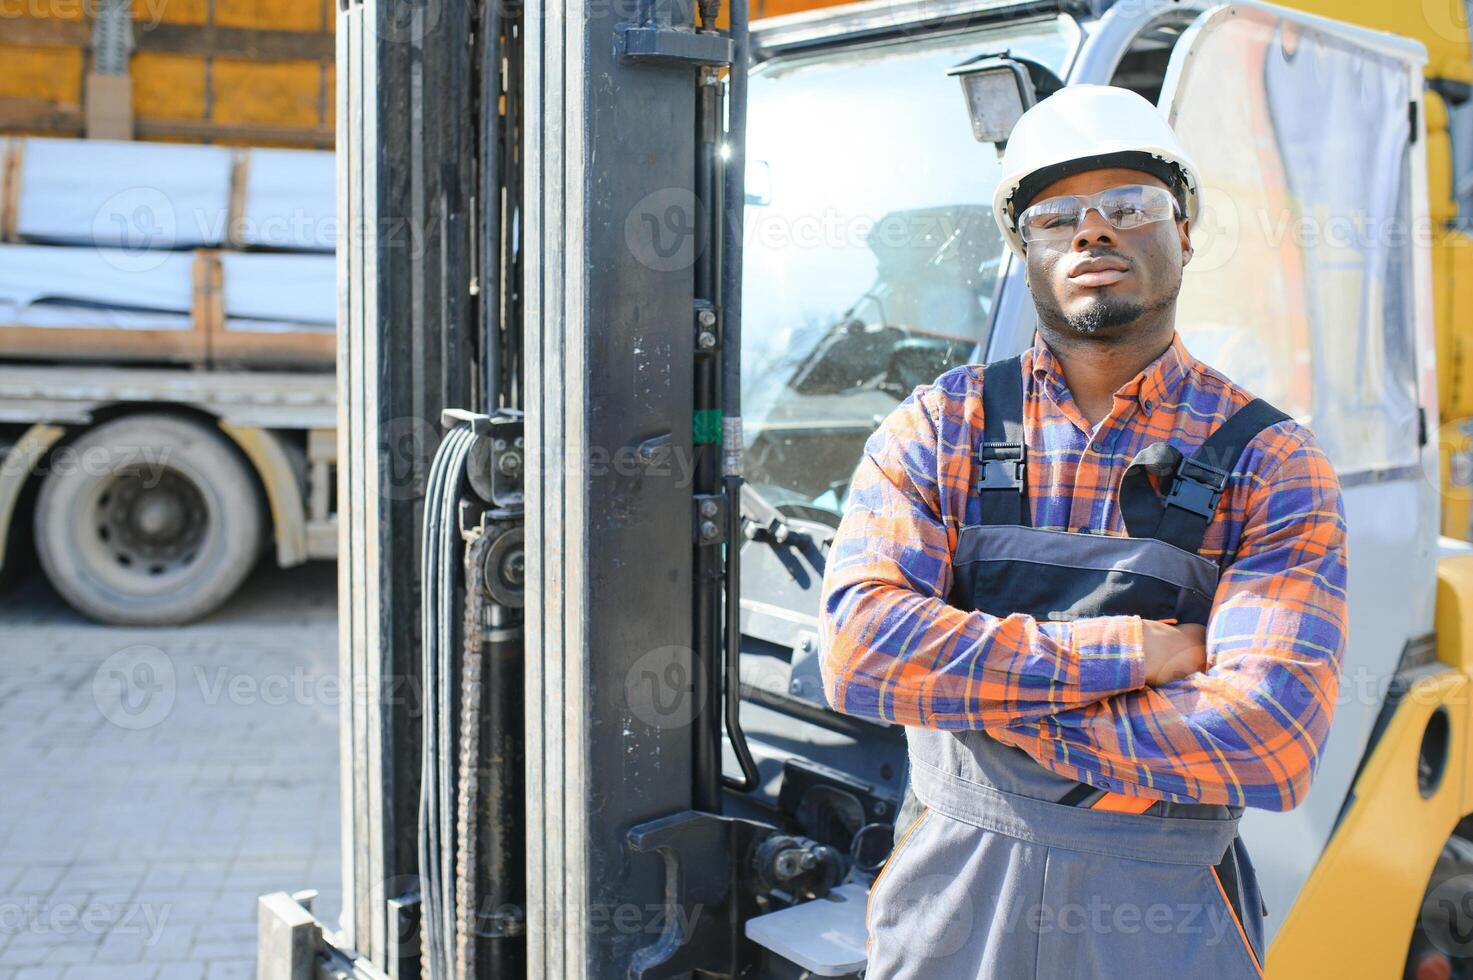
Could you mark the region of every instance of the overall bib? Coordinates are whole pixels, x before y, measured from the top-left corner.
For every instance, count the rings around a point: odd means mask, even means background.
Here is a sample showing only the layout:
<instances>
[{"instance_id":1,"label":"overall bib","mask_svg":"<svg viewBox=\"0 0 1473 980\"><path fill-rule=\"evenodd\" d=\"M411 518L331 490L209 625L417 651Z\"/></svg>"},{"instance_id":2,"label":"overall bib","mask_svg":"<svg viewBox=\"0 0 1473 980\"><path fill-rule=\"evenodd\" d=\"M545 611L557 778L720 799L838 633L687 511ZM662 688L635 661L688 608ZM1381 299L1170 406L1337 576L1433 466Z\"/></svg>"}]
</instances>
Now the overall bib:
<instances>
[{"instance_id":1,"label":"overall bib","mask_svg":"<svg viewBox=\"0 0 1473 980\"><path fill-rule=\"evenodd\" d=\"M870 890L867 914L870 942L866 980L964 980L1214 978L1221 980L1262 977L1264 907L1250 859L1236 831L1243 808L1157 801L1102 790L1047 770L1023 751L982 731L958 732L906 727L912 772L895 848ZM1163 442L1142 450L1122 477L1118 499L1129 537L1031 528L1020 359L987 365L983 383L984 431L978 469L981 521L961 528L956 545L951 605L1001 616L1023 612L1043 622L1122 614L1206 625L1220 567L1199 553L1205 532L1242 449L1264 428L1288 417L1258 400L1226 419L1190 459ZM1147 471L1162 475L1163 499L1150 484Z\"/></svg>"}]
</instances>

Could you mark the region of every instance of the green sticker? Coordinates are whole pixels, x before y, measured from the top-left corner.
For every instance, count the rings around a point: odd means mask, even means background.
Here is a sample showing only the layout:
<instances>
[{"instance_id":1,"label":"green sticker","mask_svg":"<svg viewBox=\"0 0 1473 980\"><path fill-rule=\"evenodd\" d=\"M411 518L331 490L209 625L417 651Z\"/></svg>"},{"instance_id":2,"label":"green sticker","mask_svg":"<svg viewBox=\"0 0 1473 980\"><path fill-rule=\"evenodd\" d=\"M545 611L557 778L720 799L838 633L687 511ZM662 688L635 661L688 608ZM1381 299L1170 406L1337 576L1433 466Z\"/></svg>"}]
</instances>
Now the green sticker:
<instances>
[{"instance_id":1,"label":"green sticker","mask_svg":"<svg viewBox=\"0 0 1473 980\"><path fill-rule=\"evenodd\" d=\"M722 415L720 409L697 410L693 416L693 445L715 445L721 443Z\"/></svg>"}]
</instances>

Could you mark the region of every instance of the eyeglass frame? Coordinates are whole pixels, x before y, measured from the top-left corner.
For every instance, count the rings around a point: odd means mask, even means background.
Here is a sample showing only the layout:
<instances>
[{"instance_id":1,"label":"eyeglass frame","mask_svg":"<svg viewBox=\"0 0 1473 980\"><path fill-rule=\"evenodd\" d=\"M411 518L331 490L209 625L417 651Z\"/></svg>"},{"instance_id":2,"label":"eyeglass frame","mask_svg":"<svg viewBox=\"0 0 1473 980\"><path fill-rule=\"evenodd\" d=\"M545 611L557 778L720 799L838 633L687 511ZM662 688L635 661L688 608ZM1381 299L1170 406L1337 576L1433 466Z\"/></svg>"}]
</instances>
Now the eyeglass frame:
<instances>
[{"instance_id":1,"label":"eyeglass frame","mask_svg":"<svg viewBox=\"0 0 1473 980\"><path fill-rule=\"evenodd\" d=\"M1032 203L1019 214L1015 222L1018 233L1025 245L1040 241L1061 241L1074 235L1044 238L1040 237L1029 238L1025 232L1025 217L1036 208L1051 202L1073 198L1082 202L1076 214L1075 232L1083 223L1087 212L1092 209L1098 212L1105 222L1118 231L1133 230L1147 225L1169 220L1176 221L1184 220L1182 209L1175 192L1168 188L1151 184L1133 183L1115 185L1087 195L1076 194L1053 197ZM1118 226L1098 204L1105 196L1122 190L1137 188L1157 194L1165 194L1171 205L1171 216L1155 218L1127 227Z\"/></svg>"}]
</instances>

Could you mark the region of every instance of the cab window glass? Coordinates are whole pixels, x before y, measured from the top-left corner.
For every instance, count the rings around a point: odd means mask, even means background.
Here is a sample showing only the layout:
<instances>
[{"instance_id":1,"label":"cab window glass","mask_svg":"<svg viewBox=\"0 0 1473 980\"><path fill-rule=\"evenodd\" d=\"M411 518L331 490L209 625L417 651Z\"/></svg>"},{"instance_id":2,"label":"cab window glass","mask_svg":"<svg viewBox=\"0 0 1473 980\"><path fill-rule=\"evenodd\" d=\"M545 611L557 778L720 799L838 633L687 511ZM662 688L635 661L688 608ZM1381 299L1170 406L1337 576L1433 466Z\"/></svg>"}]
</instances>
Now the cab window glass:
<instances>
[{"instance_id":1,"label":"cab window glass","mask_svg":"<svg viewBox=\"0 0 1473 980\"><path fill-rule=\"evenodd\" d=\"M1177 323L1193 354L1307 424L1342 474L1367 473L1416 464L1418 450L1414 350L1413 237L1428 230L1414 224L1411 207L1409 81L1405 66L1249 7L1209 22L1194 40L1174 93L1168 89L1170 119L1204 176L1203 210L1192 236L1195 255L1185 271ZM1256 78L1259 84L1222 86L1223 77Z\"/></svg>"}]
</instances>

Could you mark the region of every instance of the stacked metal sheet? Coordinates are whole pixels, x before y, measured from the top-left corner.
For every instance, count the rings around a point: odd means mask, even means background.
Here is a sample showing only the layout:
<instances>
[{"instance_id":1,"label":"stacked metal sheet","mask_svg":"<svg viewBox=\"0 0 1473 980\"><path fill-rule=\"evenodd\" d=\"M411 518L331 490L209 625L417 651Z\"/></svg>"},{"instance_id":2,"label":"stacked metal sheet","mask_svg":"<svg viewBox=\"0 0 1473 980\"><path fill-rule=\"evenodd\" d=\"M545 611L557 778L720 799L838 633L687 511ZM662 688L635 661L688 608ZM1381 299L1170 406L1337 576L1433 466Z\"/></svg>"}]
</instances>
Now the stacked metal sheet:
<instances>
[{"instance_id":1,"label":"stacked metal sheet","mask_svg":"<svg viewBox=\"0 0 1473 980\"><path fill-rule=\"evenodd\" d=\"M111 141L14 138L0 142L0 356L21 357L323 364L332 363L336 303L334 247L336 233L333 155L329 152Z\"/></svg>"}]
</instances>

